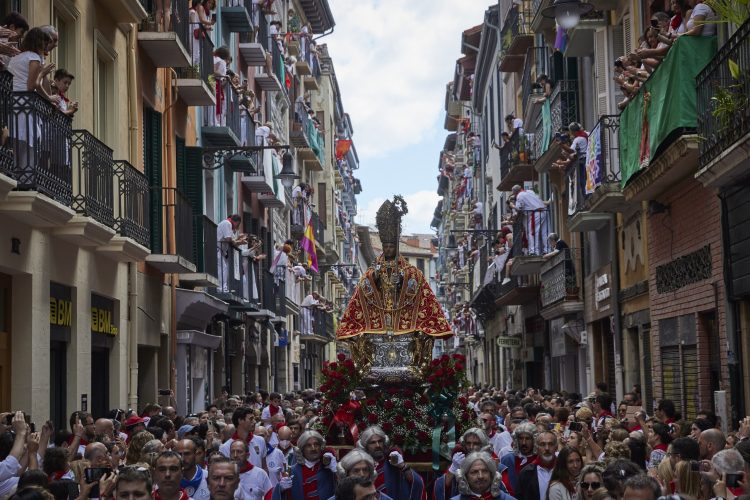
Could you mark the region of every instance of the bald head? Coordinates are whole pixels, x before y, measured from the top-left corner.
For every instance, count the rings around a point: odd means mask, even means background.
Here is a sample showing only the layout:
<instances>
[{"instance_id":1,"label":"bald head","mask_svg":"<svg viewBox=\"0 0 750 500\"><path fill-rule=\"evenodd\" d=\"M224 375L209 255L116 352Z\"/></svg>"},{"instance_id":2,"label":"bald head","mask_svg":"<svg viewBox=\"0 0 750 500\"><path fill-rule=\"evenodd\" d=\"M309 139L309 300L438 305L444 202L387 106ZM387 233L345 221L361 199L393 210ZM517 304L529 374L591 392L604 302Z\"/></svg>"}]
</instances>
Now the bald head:
<instances>
[{"instance_id":1,"label":"bald head","mask_svg":"<svg viewBox=\"0 0 750 500\"><path fill-rule=\"evenodd\" d=\"M725 448L726 442L724 435L719 429L708 429L700 433L698 440L702 460L703 459L710 459L717 453Z\"/></svg>"},{"instance_id":2,"label":"bald head","mask_svg":"<svg viewBox=\"0 0 750 500\"><path fill-rule=\"evenodd\" d=\"M277 432L278 438L280 441L283 440L290 440L292 436L292 432L290 428L286 426L281 426Z\"/></svg>"},{"instance_id":3,"label":"bald head","mask_svg":"<svg viewBox=\"0 0 750 500\"><path fill-rule=\"evenodd\" d=\"M113 439L114 437L114 424L112 420L104 418L100 418L95 421L95 431L97 436L107 436Z\"/></svg>"},{"instance_id":4,"label":"bald head","mask_svg":"<svg viewBox=\"0 0 750 500\"><path fill-rule=\"evenodd\" d=\"M105 445L99 442L95 442L87 445L84 452L84 459L88 461L91 465L91 467L108 467L111 465L109 461L108 451Z\"/></svg>"},{"instance_id":5,"label":"bald head","mask_svg":"<svg viewBox=\"0 0 750 500\"><path fill-rule=\"evenodd\" d=\"M177 415L176 413L176 409L170 406L166 406L162 408L162 414L170 420L174 421L175 420Z\"/></svg>"}]
</instances>

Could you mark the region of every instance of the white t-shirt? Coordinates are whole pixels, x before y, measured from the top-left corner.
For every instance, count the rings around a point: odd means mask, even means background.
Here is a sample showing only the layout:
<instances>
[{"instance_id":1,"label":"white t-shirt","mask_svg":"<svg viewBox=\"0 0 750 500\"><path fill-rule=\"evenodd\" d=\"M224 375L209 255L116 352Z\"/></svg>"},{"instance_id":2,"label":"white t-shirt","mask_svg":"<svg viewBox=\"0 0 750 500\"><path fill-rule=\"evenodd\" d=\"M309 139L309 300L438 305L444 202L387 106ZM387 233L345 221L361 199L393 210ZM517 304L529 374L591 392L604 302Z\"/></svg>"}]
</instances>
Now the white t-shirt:
<instances>
[{"instance_id":1,"label":"white t-shirt","mask_svg":"<svg viewBox=\"0 0 750 500\"><path fill-rule=\"evenodd\" d=\"M217 241L221 242L225 240L233 238L234 233L231 221L227 219L220 222L217 226Z\"/></svg>"},{"instance_id":2,"label":"white t-shirt","mask_svg":"<svg viewBox=\"0 0 750 500\"><path fill-rule=\"evenodd\" d=\"M701 36L716 36L716 24L710 21L714 21L715 13L709 6L704 3L696 4L693 8L691 16L687 22L687 31L691 30L695 25L695 20L693 19L697 16L703 16L704 20Z\"/></svg>"},{"instance_id":3,"label":"white t-shirt","mask_svg":"<svg viewBox=\"0 0 750 500\"><path fill-rule=\"evenodd\" d=\"M201 481L198 487L194 491L191 487L185 488L187 495L194 500L210 500L210 492L207 485L207 473L204 469L200 469L200 473L202 474ZM199 472L198 468L196 468L196 476ZM195 476L192 478L195 479Z\"/></svg>"},{"instance_id":4,"label":"white t-shirt","mask_svg":"<svg viewBox=\"0 0 750 500\"><path fill-rule=\"evenodd\" d=\"M520 211L523 210L534 210L546 208L544 204L537 194L532 191L527 191L525 190L518 193L516 200L516 209Z\"/></svg>"},{"instance_id":5,"label":"white t-shirt","mask_svg":"<svg viewBox=\"0 0 750 500\"><path fill-rule=\"evenodd\" d=\"M574 149L576 153L578 159L585 158L588 145L588 142L586 138L582 136L579 136L574 138L571 144L572 149Z\"/></svg>"},{"instance_id":6,"label":"white t-shirt","mask_svg":"<svg viewBox=\"0 0 750 500\"><path fill-rule=\"evenodd\" d=\"M226 76L227 70L227 64L225 60L219 57L215 56L213 57L214 69L215 73L221 76Z\"/></svg>"},{"instance_id":7,"label":"white t-shirt","mask_svg":"<svg viewBox=\"0 0 750 500\"><path fill-rule=\"evenodd\" d=\"M319 300L318 302L312 295L307 295L303 300L301 304L300 303L301 307L313 307L319 304Z\"/></svg>"},{"instance_id":8,"label":"white t-shirt","mask_svg":"<svg viewBox=\"0 0 750 500\"><path fill-rule=\"evenodd\" d=\"M235 492L235 499L254 500L262 500L265 496L273 487L267 473L260 467L256 466L248 471L240 474L239 488Z\"/></svg>"},{"instance_id":9,"label":"white t-shirt","mask_svg":"<svg viewBox=\"0 0 750 500\"><path fill-rule=\"evenodd\" d=\"M13 76L13 91L28 91L27 85L29 74L29 66L32 61L36 61L43 65L42 57L37 53L29 51L25 51L11 58L7 65L7 69Z\"/></svg>"},{"instance_id":10,"label":"white t-shirt","mask_svg":"<svg viewBox=\"0 0 750 500\"><path fill-rule=\"evenodd\" d=\"M306 277L306 271L304 267L300 265L295 265L292 269L293 273L295 277L300 278Z\"/></svg>"},{"instance_id":11,"label":"white t-shirt","mask_svg":"<svg viewBox=\"0 0 750 500\"><path fill-rule=\"evenodd\" d=\"M270 127L263 125L256 128L255 132L256 142L258 146L263 146L267 145L267 140L270 135Z\"/></svg>"},{"instance_id":12,"label":"white t-shirt","mask_svg":"<svg viewBox=\"0 0 750 500\"><path fill-rule=\"evenodd\" d=\"M258 468L262 468L262 460L266 457L267 451L267 447L264 438L263 438L255 434L248 445L248 461ZM230 449L231 445L234 441L234 439L230 438L222 444L219 450L225 457L230 458Z\"/></svg>"},{"instance_id":13,"label":"white t-shirt","mask_svg":"<svg viewBox=\"0 0 750 500\"><path fill-rule=\"evenodd\" d=\"M267 455L266 460L269 479L273 488L279 481L285 465L287 463L287 459L283 452L279 448L275 448Z\"/></svg>"}]
</instances>

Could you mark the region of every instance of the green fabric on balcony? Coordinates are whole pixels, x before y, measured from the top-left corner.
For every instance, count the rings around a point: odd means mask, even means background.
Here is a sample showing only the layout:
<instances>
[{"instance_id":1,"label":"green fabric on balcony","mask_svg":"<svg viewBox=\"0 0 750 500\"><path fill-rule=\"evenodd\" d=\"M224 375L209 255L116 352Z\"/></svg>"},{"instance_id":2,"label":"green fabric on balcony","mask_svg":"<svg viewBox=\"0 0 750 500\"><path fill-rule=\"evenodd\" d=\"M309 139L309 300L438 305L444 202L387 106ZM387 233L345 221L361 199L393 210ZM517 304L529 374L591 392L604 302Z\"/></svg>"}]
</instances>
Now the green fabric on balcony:
<instances>
[{"instance_id":1,"label":"green fabric on balcony","mask_svg":"<svg viewBox=\"0 0 750 500\"><path fill-rule=\"evenodd\" d=\"M546 152L550 144L552 132L551 111L550 98L545 98L542 108L542 128L543 126L542 134L541 153Z\"/></svg>"},{"instance_id":2,"label":"green fabric on balcony","mask_svg":"<svg viewBox=\"0 0 750 500\"><path fill-rule=\"evenodd\" d=\"M716 53L717 47L716 37L684 36L676 41L662 63L621 114L619 133L622 182L623 188L632 176L642 169L647 168L662 144L674 131L683 128L695 129L697 125L697 97L695 79L697 75ZM647 114L644 122L644 86L650 95L650 100L647 104ZM648 135L646 139L642 136L645 129Z\"/></svg>"}]
</instances>

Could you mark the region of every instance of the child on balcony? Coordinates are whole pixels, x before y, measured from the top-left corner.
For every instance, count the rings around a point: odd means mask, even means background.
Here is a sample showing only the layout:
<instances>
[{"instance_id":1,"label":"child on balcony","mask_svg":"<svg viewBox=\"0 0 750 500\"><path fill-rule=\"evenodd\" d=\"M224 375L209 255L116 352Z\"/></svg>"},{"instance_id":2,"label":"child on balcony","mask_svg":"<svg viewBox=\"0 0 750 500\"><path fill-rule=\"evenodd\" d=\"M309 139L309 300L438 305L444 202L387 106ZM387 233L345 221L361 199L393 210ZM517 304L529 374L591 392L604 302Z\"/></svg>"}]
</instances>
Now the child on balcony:
<instances>
[{"instance_id":1,"label":"child on balcony","mask_svg":"<svg viewBox=\"0 0 750 500\"><path fill-rule=\"evenodd\" d=\"M65 69L61 68L55 71L53 79L52 88L53 95L56 95L60 97L58 107L63 114L72 117L77 112L79 104L78 101L71 101L66 95L74 78L72 74Z\"/></svg>"}]
</instances>

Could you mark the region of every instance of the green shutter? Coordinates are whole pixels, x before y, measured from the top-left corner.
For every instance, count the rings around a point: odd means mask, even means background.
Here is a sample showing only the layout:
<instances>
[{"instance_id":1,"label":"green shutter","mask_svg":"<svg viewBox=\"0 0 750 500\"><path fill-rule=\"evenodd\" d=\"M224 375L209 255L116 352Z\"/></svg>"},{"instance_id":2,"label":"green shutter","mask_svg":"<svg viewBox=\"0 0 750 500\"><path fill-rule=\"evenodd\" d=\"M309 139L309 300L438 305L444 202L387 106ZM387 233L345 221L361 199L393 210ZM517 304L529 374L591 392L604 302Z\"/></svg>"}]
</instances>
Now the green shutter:
<instances>
[{"instance_id":1,"label":"green shutter","mask_svg":"<svg viewBox=\"0 0 750 500\"><path fill-rule=\"evenodd\" d=\"M186 195L187 174L186 161L186 151L185 140L179 137L176 137L175 148L176 152L175 156L176 170L176 184L177 190Z\"/></svg>"},{"instance_id":2,"label":"green shutter","mask_svg":"<svg viewBox=\"0 0 750 500\"><path fill-rule=\"evenodd\" d=\"M205 247L204 243L203 210L203 152L202 148L196 147L190 147L184 148L184 143L183 141L184 159L184 184L183 191L187 198L191 202L194 218L194 232L193 237L194 261L196 264L198 272L206 272L204 253Z\"/></svg>"},{"instance_id":3,"label":"green shutter","mask_svg":"<svg viewBox=\"0 0 750 500\"><path fill-rule=\"evenodd\" d=\"M151 251L155 254L161 254L163 246L162 237L163 212L162 200L162 114L146 106L143 116L143 133L144 169L150 185L150 203L151 207L150 224Z\"/></svg>"}]
</instances>

